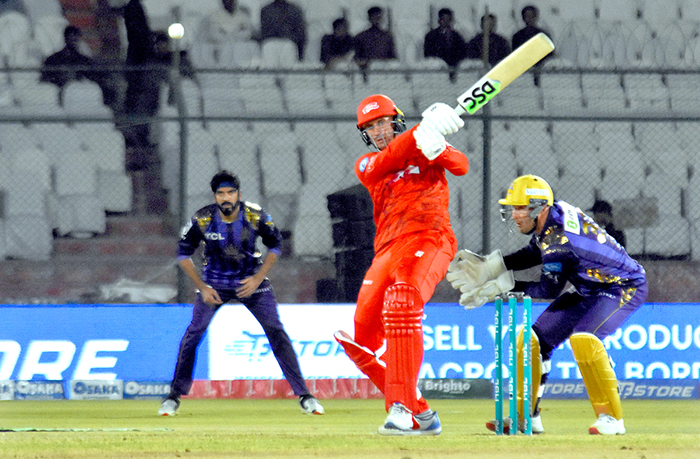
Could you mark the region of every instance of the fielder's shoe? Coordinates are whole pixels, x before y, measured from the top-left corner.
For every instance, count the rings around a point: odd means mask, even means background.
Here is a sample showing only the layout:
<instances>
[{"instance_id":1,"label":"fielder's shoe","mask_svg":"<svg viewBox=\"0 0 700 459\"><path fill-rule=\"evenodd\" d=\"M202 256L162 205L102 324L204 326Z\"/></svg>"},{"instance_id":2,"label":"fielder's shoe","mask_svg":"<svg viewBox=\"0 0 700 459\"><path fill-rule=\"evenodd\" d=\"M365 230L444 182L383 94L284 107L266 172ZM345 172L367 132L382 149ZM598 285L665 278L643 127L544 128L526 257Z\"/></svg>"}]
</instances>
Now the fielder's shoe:
<instances>
[{"instance_id":1,"label":"fielder's shoe","mask_svg":"<svg viewBox=\"0 0 700 459\"><path fill-rule=\"evenodd\" d=\"M309 394L306 394L299 397L299 402L303 413L313 415L324 415L325 411L321 404L320 404L316 398Z\"/></svg>"},{"instance_id":2,"label":"fielder's shoe","mask_svg":"<svg viewBox=\"0 0 700 459\"><path fill-rule=\"evenodd\" d=\"M598 419L589 429L589 434L594 435L624 435L626 432L624 425L624 421L622 419L618 420L607 414L600 414Z\"/></svg>"},{"instance_id":3,"label":"fielder's shoe","mask_svg":"<svg viewBox=\"0 0 700 459\"><path fill-rule=\"evenodd\" d=\"M158 415L163 416L172 416L176 415L180 404L180 400L173 398L166 398L162 403Z\"/></svg>"},{"instance_id":4,"label":"fielder's shoe","mask_svg":"<svg viewBox=\"0 0 700 459\"><path fill-rule=\"evenodd\" d=\"M540 434L544 433L544 430L540 414L538 413L531 417L531 425L533 434ZM509 434L512 423L510 418L505 418L503 422L504 423L503 430L503 434ZM496 420L486 422L486 428L494 433L496 430ZM524 420L519 420L518 425L518 430L524 434L525 429Z\"/></svg>"}]
</instances>

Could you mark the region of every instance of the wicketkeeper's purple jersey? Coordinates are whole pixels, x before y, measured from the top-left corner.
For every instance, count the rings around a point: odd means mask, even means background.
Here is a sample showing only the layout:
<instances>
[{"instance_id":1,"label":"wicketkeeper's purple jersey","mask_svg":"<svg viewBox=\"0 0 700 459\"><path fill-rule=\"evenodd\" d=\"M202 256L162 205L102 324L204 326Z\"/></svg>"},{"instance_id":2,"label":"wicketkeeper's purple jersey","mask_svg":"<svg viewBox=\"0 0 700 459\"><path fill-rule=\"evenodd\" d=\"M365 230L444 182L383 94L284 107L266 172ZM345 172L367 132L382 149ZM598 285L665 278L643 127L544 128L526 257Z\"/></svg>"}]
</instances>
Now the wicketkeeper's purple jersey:
<instances>
[{"instance_id":1,"label":"wicketkeeper's purple jersey","mask_svg":"<svg viewBox=\"0 0 700 459\"><path fill-rule=\"evenodd\" d=\"M533 235L528 246L503 258L509 270L521 270L542 264L542 274L539 282L517 282L514 289L536 298L554 298L560 293L568 280L582 296L592 296L612 287L636 287L646 283L646 274L644 268L629 256L620 244L588 216L580 210L563 201L555 201L551 208L541 233Z\"/></svg>"}]
</instances>

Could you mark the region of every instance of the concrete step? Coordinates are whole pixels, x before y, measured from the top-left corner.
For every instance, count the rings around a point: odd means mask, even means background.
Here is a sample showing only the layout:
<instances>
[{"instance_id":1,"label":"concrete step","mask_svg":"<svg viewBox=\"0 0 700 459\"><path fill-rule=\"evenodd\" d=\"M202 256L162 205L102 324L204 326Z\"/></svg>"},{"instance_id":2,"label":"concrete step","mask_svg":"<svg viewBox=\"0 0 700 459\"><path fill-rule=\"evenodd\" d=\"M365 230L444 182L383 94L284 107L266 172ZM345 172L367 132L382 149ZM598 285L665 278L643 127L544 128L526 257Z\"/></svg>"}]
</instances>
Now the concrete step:
<instances>
[{"instance_id":1,"label":"concrete step","mask_svg":"<svg viewBox=\"0 0 700 459\"><path fill-rule=\"evenodd\" d=\"M99 236L87 239L63 238L54 239L54 255L88 255L121 256L127 255L138 256L167 256L176 257L177 239L173 236L152 235L130 236ZM108 258L104 262L109 263Z\"/></svg>"},{"instance_id":2,"label":"concrete step","mask_svg":"<svg viewBox=\"0 0 700 459\"><path fill-rule=\"evenodd\" d=\"M152 235L175 236L177 232L174 226L172 219L168 217L152 216L115 215L107 217L107 227L106 234L110 236L129 236Z\"/></svg>"},{"instance_id":3,"label":"concrete step","mask_svg":"<svg viewBox=\"0 0 700 459\"><path fill-rule=\"evenodd\" d=\"M0 263L0 303L82 303L98 301L100 286L114 283L122 279L161 284L176 285L177 275L174 256L113 255L108 257L91 254L57 254L47 261L21 260L5 260Z\"/></svg>"}]
</instances>

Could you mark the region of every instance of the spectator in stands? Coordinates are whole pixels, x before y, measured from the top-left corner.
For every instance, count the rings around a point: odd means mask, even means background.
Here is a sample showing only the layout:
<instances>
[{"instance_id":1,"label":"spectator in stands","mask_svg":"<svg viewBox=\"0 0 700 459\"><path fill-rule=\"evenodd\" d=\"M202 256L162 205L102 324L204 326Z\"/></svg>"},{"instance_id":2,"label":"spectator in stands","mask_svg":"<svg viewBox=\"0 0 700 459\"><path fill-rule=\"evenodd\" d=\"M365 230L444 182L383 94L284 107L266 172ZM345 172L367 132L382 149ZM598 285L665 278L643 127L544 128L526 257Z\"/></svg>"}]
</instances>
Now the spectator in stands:
<instances>
[{"instance_id":1,"label":"spectator in stands","mask_svg":"<svg viewBox=\"0 0 700 459\"><path fill-rule=\"evenodd\" d=\"M24 14L28 14L23 0L2 0L0 3L0 14L8 12L13 11Z\"/></svg>"},{"instance_id":2,"label":"spectator in stands","mask_svg":"<svg viewBox=\"0 0 700 459\"><path fill-rule=\"evenodd\" d=\"M375 60L388 60L397 58L394 40L392 33L381 28L383 17L383 9L378 6L374 6L368 9L368 19L370 24L369 28L359 33L355 38L355 60L361 69L366 69L370 61Z\"/></svg>"},{"instance_id":3,"label":"spectator in stands","mask_svg":"<svg viewBox=\"0 0 700 459\"><path fill-rule=\"evenodd\" d=\"M424 42L424 57L437 57L443 59L450 67L454 68L458 66L459 62L466 57L466 42L463 36L453 28L454 17L452 9L446 8L441 8L438 13L438 27L428 32L425 37Z\"/></svg>"},{"instance_id":4,"label":"spectator in stands","mask_svg":"<svg viewBox=\"0 0 700 459\"><path fill-rule=\"evenodd\" d=\"M123 8L124 20L128 43L126 58L126 65L133 68L126 71L125 77L127 84L124 106L124 114L151 117L157 114L160 104L160 86L170 82L170 69L174 58L167 33L160 31L155 32L151 30L140 0L132 0ZM149 123L138 123L134 124L130 122L132 128L127 136L127 147L135 147L139 150L156 144L150 137ZM194 71L185 51L180 51L179 59L180 71L182 75L194 78ZM137 163L131 166L138 168Z\"/></svg>"},{"instance_id":5,"label":"spectator in stands","mask_svg":"<svg viewBox=\"0 0 700 459\"><path fill-rule=\"evenodd\" d=\"M466 57L470 59L484 59L487 57L488 63L492 66L496 64L511 52L511 47L506 38L496 33L497 25L497 19L495 15L489 14L481 17L481 32L474 36L466 45ZM484 49L483 44L485 36L488 36L488 44L487 56L484 55Z\"/></svg>"},{"instance_id":6,"label":"spectator in stands","mask_svg":"<svg viewBox=\"0 0 700 459\"><path fill-rule=\"evenodd\" d=\"M169 38L166 32L162 31L153 32L150 28L145 12L139 0L131 0L122 10L128 43L126 57L127 69L125 73L126 87L122 115L119 126L125 136L126 152L126 170L131 172L134 182L135 212L162 213L162 191L160 185L160 160L157 147L158 141L154 118L158 113L160 105L160 94L162 85L168 84L170 88L169 102L174 102L174 90L171 80L171 68L178 59L180 74L196 80L193 67L185 51L180 51L177 55L171 50Z\"/></svg>"},{"instance_id":7,"label":"spectator in stands","mask_svg":"<svg viewBox=\"0 0 700 459\"><path fill-rule=\"evenodd\" d=\"M285 0L274 0L261 9L261 41L272 38L284 38L289 39L297 45L298 51L298 59L303 61L306 42L306 25L303 12L299 6Z\"/></svg>"},{"instance_id":8,"label":"spectator in stands","mask_svg":"<svg viewBox=\"0 0 700 459\"><path fill-rule=\"evenodd\" d=\"M539 33L544 33L552 38L550 33L536 26L539 19L539 12L536 6L528 5L522 9L521 14L525 26L514 34L511 41L513 49L516 49L528 40ZM549 54L534 66L534 73L535 85L539 85L539 75L541 67L545 60L553 56L553 52Z\"/></svg>"},{"instance_id":9,"label":"spectator in stands","mask_svg":"<svg viewBox=\"0 0 700 459\"><path fill-rule=\"evenodd\" d=\"M250 11L244 6L239 6L237 0L222 0L223 9L215 11L204 18L200 26L200 36L204 41L219 45L234 41L247 41L253 39L256 33L251 17Z\"/></svg>"},{"instance_id":10,"label":"spectator in stands","mask_svg":"<svg viewBox=\"0 0 700 459\"><path fill-rule=\"evenodd\" d=\"M64 36L65 46L59 51L47 57L44 61L40 76L40 81L55 84L59 89L59 103L62 104L64 87L72 81L79 81L85 79L93 81L99 85L103 93L103 102L109 106L113 106L117 99L116 84L108 72L94 70L93 68L96 64L95 60L81 53L79 47L82 34L79 28L69 25L64 30Z\"/></svg>"},{"instance_id":11,"label":"spectator in stands","mask_svg":"<svg viewBox=\"0 0 700 459\"><path fill-rule=\"evenodd\" d=\"M354 38L348 33L348 21L344 18L339 18L333 21L333 34L324 35L321 40L321 46L320 59L324 64L327 69L333 68L338 62L344 61L348 62L352 59L354 48Z\"/></svg>"},{"instance_id":12,"label":"spectator in stands","mask_svg":"<svg viewBox=\"0 0 700 459\"><path fill-rule=\"evenodd\" d=\"M626 247L626 240L624 232L615 228L613 221L613 209L611 204L604 200L595 200L593 207L589 210L593 213L593 218L599 225L603 229L618 242L621 246Z\"/></svg>"}]
</instances>

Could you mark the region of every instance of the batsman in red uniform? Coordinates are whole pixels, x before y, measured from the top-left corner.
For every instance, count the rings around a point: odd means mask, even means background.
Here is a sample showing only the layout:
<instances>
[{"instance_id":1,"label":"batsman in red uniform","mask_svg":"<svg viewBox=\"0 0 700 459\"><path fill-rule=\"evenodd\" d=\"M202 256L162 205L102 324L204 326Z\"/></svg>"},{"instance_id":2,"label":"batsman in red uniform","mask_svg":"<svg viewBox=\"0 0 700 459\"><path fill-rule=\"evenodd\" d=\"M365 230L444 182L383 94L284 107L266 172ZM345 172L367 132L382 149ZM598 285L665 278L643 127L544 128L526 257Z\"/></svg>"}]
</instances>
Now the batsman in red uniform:
<instances>
[{"instance_id":1,"label":"batsman in red uniform","mask_svg":"<svg viewBox=\"0 0 700 459\"><path fill-rule=\"evenodd\" d=\"M435 288L445 275L448 267L457 250L457 242L451 227L448 210L449 194L446 172L459 176L468 173L468 161L465 155L447 143L444 136L455 132L465 124L450 106L438 102L427 109L420 124L406 132L404 116L391 99L383 95L373 95L362 101L357 110L358 128L365 143L377 150L359 157L354 170L371 195L377 232L374 243L375 257L364 278L359 294L354 318L355 332L354 338L344 331L337 331L335 336L355 364L384 393L388 417L378 433L385 435L438 435L442 430L437 413L432 410L417 388L418 375L423 358L422 318L425 304L432 296Z\"/></svg>"}]
</instances>

